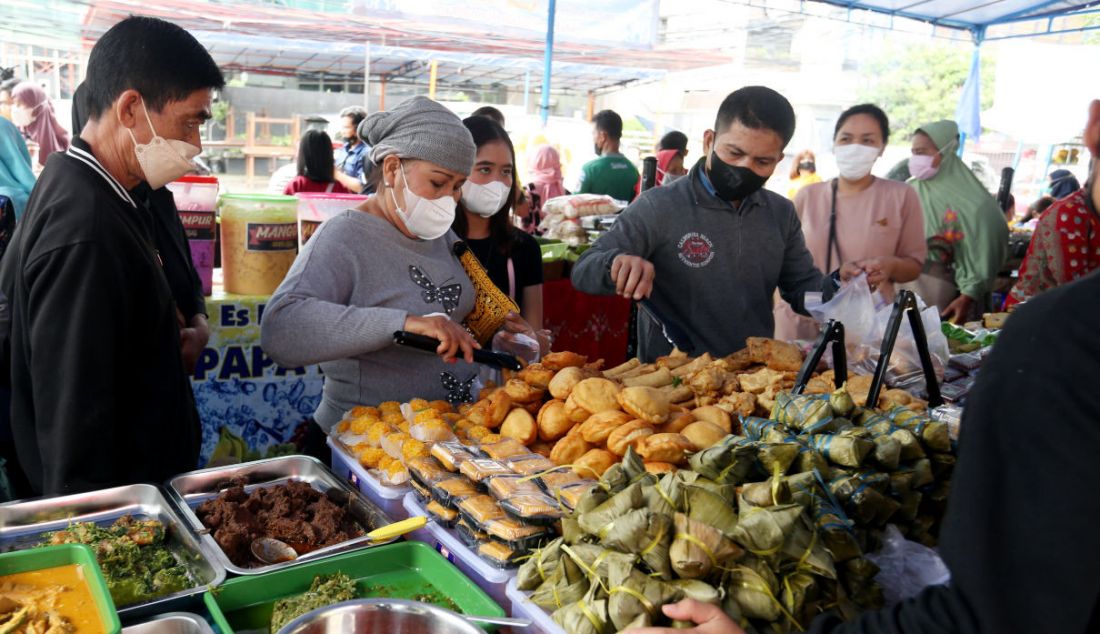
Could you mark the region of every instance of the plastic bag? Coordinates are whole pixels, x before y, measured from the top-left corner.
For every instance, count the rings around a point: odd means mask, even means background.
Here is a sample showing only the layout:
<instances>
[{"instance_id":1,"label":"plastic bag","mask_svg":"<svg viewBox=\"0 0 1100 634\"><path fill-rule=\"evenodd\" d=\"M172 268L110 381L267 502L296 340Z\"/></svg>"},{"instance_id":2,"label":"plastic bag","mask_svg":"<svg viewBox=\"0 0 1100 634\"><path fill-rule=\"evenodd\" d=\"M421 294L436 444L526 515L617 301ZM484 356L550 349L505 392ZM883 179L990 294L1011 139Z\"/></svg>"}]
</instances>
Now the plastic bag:
<instances>
[{"instance_id":1,"label":"plastic bag","mask_svg":"<svg viewBox=\"0 0 1100 634\"><path fill-rule=\"evenodd\" d=\"M894 307L892 303L875 303L881 295L871 292L865 275L861 274L842 287L829 302L821 303L817 294L806 294L806 309L815 319L823 324L832 318L844 324L846 349L849 369L860 374L870 374L875 371L886 331ZM887 374L887 383L892 386L916 392L923 389L924 381L920 359L913 333L906 318L898 331ZM946 336L942 332L938 308L926 306L918 295L917 301L935 373L941 380L950 354Z\"/></svg>"},{"instance_id":2,"label":"plastic bag","mask_svg":"<svg viewBox=\"0 0 1100 634\"><path fill-rule=\"evenodd\" d=\"M865 556L881 569L875 579L882 588L887 607L917 595L926 587L947 584L950 580L950 571L935 550L921 544L905 539L896 526L890 524L883 533L883 547L877 552Z\"/></svg>"},{"instance_id":3,"label":"plastic bag","mask_svg":"<svg viewBox=\"0 0 1100 634\"><path fill-rule=\"evenodd\" d=\"M539 361L541 352L538 341L522 333L513 333L501 330L494 335L491 345L493 351L509 354L518 358L528 365ZM503 375L500 370L483 364L479 369L478 379L475 383L478 393L486 385L492 384L497 385L503 385Z\"/></svg>"}]
</instances>

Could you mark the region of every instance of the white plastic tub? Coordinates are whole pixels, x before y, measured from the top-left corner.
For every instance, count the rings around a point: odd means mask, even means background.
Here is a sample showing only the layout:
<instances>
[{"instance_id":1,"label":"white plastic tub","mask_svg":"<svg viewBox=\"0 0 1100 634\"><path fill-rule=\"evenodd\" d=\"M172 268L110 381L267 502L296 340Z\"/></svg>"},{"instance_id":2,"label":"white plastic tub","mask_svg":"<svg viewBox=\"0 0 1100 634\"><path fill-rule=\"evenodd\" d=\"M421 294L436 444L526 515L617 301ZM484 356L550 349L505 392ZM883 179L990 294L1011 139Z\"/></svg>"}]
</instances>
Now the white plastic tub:
<instances>
[{"instance_id":1,"label":"white plastic tub","mask_svg":"<svg viewBox=\"0 0 1100 634\"><path fill-rule=\"evenodd\" d=\"M367 471L354 456L348 455L339 444L330 437L327 441L331 451L332 458L331 462L332 470L338 477L345 479L358 489L372 502L378 506L395 522L410 516L401 501L411 490L411 486L387 486Z\"/></svg>"},{"instance_id":2,"label":"white plastic tub","mask_svg":"<svg viewBox=\"0 0 1100 634\"><path fill-rule=\"evenodd\" d=\"M472 580L507 612L511 613L510 603L506 590L508 583L515 580L515 571L498 569L483 560L472 550L468 547L454 531L443 527L433 521L429 521L425 528L412 533L407 537L426 543L434 548ZM429 516L416 498L416 494L410 491L404 498L403 503L408 516Z\"/></svg>"},{"instance_id":3,"label":"white plastic tub","mask_svg":"<svg viewBox=\"0 0 1100 634\"><path fill-rule=\"evenodd\" d=\"M506 585L506 595L510 605L510 614L515 618L529 619L533 625L524 632L541 632L545 634L565 634L564 630L553 621L550 615L540 607L529 600L529 593L517 589L517 580L514 576Z\"/></svg>"}]
</instances>

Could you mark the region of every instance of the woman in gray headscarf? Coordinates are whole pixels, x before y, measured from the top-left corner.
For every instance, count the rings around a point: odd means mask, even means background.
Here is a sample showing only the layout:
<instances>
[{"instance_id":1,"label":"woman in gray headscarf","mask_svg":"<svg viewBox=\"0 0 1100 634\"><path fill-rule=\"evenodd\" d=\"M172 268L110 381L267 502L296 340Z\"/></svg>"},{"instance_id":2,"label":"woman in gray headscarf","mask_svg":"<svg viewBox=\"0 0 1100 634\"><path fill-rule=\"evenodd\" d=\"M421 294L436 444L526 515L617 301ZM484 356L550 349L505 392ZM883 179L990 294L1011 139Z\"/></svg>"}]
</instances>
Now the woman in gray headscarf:
<instances>
[{"instance_id":1,"label":"woman in gray headscarf","mask_svg":"<svg viewBox=\"0 0 1100 634\"><path fill-rule=\"evenodd\" d=\"M458 237L450 230L461 188L473 166L476 149L470 133L455 114L429 99L417 96L390 111L374 113L360 124L358 136L370 145L378 192L364 203L326 221L309 240L268 305L262 323L262 348L284 368L320 363L326 377L323 398L313 418L327 432L354 406L415 399L469 401L469 390L478 368L455 360L470 362L477 343L461 324L475 307L475 289L455 251ZM436 356L394 345L394 332L404 330L440 340Z\"/></svg>"}]
</instances>

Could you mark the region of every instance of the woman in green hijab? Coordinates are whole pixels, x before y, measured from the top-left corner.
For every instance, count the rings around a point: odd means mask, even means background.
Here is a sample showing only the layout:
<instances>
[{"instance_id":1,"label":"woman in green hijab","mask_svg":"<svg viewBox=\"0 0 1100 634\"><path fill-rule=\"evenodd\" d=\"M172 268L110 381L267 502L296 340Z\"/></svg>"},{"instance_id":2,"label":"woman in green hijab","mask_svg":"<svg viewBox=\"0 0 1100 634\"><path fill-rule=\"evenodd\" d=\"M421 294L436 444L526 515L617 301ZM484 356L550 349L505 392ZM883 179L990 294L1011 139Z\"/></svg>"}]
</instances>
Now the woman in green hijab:
<instances>
[{"instance_id":1,"label":"woman in green hijab","mask_svg":"<svg viewBox=\"0 0 1100 634\"><path fill-rule=\"evenodd\" d=\"M922 274L916 284L918 292L927 303L938 306L944 319L960 323L979 317L987 307L989 293L1007 254L1008 228L1001 210L992 196L957 155L958 129L956 122L944 120L922 126L913 136L909 169L913 178L909 181L918 193L923 207L925 230L928 242L928 257Z\"/></svg>"}]
</instances>

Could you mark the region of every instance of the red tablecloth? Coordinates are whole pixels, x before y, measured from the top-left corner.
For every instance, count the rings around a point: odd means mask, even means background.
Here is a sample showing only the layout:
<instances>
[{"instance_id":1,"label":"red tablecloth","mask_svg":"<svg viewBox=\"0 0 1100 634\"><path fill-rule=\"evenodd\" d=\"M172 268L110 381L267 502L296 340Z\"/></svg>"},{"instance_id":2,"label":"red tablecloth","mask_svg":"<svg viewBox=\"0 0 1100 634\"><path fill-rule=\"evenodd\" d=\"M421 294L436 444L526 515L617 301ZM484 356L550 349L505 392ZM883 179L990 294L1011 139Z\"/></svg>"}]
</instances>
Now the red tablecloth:
<instances>
[{"instance_id":1,"label":"red tablecloth","mask_svg":"<svg viewBox=\"0 0 1100 634\"><path fill-rule=\"evenodd\" d=\"M577 291L568 278L543 283L544 326L554 334L553 350L567 350L587 355L590 360L605 359L608 368L626 361L626 354L631 302L619 296L594 296Z\"/></svg>"}]
</instances>

